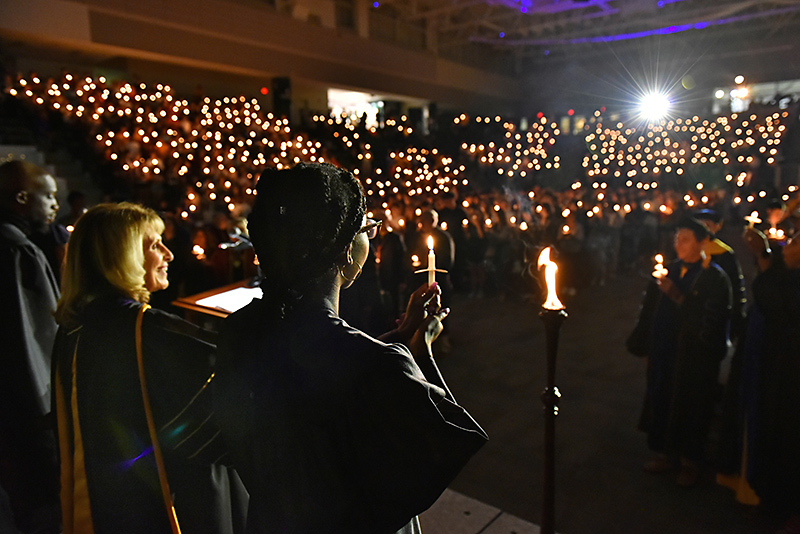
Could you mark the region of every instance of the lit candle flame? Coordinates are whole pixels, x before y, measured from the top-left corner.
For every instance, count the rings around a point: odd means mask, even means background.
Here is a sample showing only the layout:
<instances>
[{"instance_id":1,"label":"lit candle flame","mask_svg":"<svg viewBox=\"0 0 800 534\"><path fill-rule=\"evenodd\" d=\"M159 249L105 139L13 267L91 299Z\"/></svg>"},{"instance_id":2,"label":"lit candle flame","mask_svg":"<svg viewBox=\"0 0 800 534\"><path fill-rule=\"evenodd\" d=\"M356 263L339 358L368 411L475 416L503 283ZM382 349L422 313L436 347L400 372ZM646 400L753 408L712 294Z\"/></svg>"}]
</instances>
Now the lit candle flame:
<instances>
[{"instance_id":1,"label":"lit candle flame","mask_svg":"<svg viewBox=\"0 0 800 534\"><path fill-rule=\"evenodd\" d=\"M775 227L771 227L768 232L768 238L773 239L777 239L779 240L784 238L785 234L783 230Z\"/></svg>"},{"instance_id":2,"label":"lit candle flame","mask_svg":"<svg viewBox=\"0 0 800 534\"><path fill-rule=\"evenodd\" d=\"M669 272L661 263L655 265L654 270L652 274L653 277L657 279L661 279L665 277L668 273Z\"/></svg>"},{"instance_id":3,"label":"lit candle flame","mask_svg":"<svg viewBox=\"0 0 800 534\"><path fill-rule=\"evenodd\" d=\"M205 259L204 249L202 247L198 245L194 245L192 249L192 253L195 255L198 260L201 260Z\"/></svg>"},{"instance_id":4,"label":"lit candle flame","mask_svg":"<svg viewBox=\"0 0 800 534\"><path fill-rule=\"evenodd\" d=\"M745 220L748 221L750 227L753 227L755 223L756 224L761 223L762 221L758 216L758 211L754 211L748 216L744 217Z\"/></svg>"},{"instance_id":5,"label":"lit candle flame","mask_svg":"<svg viewBox=\"0 0 800 534\"><path fill-rule=\"evenodd\" d=\"M430 234L427 238L427 246L429 250L433 250L434 246L434 243L433 238Z\"/></svg>"},{"instance_id":6,"label":"lit candle flame","mask_svg":"<svg viewBox=\"0 0 800 534\"><path fill-rule=\"evenodd\" d=\"M664 278L669 272L663 265L664 258L662 254L656 254L654 258L656 262L652 276L657 279Z\"/></svg>"},{"instance_id":7,"label":"lit candle flame","mask_svg":"<svg viewBox=\"0 0 800 534\"><path fill-rule=\"evenodd\" d=\"M557 310L564 309L564 305L559 300L556 293L556 273L558 269L557 265L550 260L550 247L546 247L540 254L537 263L538 269L545 265L545 279L547 287L547 298L542 308L553 310Z\"/></svg>"}]
</instances>

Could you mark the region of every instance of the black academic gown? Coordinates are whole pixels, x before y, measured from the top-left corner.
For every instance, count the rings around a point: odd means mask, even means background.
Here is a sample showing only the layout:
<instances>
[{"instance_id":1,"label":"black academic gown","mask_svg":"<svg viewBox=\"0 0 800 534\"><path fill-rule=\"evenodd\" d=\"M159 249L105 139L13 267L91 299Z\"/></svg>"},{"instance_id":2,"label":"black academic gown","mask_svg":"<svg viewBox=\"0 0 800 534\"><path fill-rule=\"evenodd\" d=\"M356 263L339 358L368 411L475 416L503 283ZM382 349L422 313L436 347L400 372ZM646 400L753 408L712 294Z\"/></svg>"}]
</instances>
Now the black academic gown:
<instances>
[{"instance_id":1,"label":"black academic gown","mask_svg":"<svg viewBox=\"0 0 800 534\"><path fill-rule=\"evenodd\" d=\"M745 357L747 368L755 378L750 404L755 406L748 423L749 452L748 479L765 504L787 513L800 514L800 414L800 271L787 270L779 260L756 278L753 283L754 310L751 317L757 313L762 319L758 338L752 340L758 350L749 350Z\"/></svg>"},{"instance_id":2,"label":"black academic gown","mask_svg":"<svg viewBox=\"0 0 800 534\"><path fill-rule=\"evenodd\" d=\"M668 277L685 297L680 304L661 293L657 286L653 285L647 291L658 292L656 309L653 321L649 357L646 395L640 427L648 433L648 446L658 452L673 451L695 461L700 459L713 412L719 363L724 358L727 347L727 330L730 311L730 283L724 272L712 262L706 269L700 263L686 264L678 260L670 264Z\"/></svg>"},{"instance_id":3,"label":"black academic gown","mask_svg":"<svg viewBox=\"0 0 800 534\"><path fill-rule=\"evenodd\" d=\"M461 407L444 398L444 390L428 382L404 345L383 343L347 325L330 309L298 309L286 319L271 319L266 304L257 300L227 319L220 334L217 374L214 385L215 408L223 434L251 496L248 523L248 533L327 534L418 532L416 516L430 506L487 438L484 432Z\"/></svg>"},{"instance_id":4,"label":"black academic gown","mask_svg":"<svg viewBox=\"0 0 800 534\"><path fill-rule=\"evenodd\" d=\"M720 364L727 352L728 330L731 306L731 286L727 276L717 264L712 263L707 267L702 269L680 307L680 321L678 330L673 395L670 411L667 441L667 448L692 461L704 460L706 443L719 393L718 383Z\"/></svg>"},{"instance_id":5,"label":"black academic gown","mask_svg":"<svg viewBox=\"0 0 800 534\"><path fill-rule=\"evenodd\" d=\"M73 356L75 360L78 416L82 437L92 522L95 533L171 533L164 504L143 405L135 344L135 323L140 304L124 297L108 296L91 301L81 316L79 325L60 328L54 349L56 372L64 388L64 398L56 400L66 406L70 453L74 455L73 412L71 405ZM242 532L246 495L234 473L230 478L223 466L209 466L213 462L225 462L226 452L213 424L210 389L207 385L212 369L214 346L201 340L203 333L199 328L163 311L152 309L145 312L142 328L143 358L148 391L178 518L184 534Z\"/></svg>"},{"instance_id":6,"label":"black academic gown","mask_svg":"<svg viewBox=\"0 0 800 534\"><path fill-rule=\"evenodd\" d=\"M56 446L51 417L50 358L57 327L53 317L59 293L55 277L42 251L28 239L29 229L24 222L8 215L0 218L0 300L5 311L0 326L0 361L3 371L0 375L0 484L5 489L19 528L28 531L39 528L46 532L58 532L58 474Z\"/></svg>"}]
</instances>

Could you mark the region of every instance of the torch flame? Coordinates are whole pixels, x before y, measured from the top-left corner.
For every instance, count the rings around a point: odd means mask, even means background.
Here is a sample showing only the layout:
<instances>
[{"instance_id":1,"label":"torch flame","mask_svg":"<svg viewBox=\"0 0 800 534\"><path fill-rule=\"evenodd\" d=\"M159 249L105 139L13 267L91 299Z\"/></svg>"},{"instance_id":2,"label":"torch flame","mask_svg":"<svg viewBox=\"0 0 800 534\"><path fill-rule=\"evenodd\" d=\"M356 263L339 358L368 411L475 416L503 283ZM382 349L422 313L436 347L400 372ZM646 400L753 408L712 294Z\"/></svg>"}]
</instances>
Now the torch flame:
<instances>
[{"instance_id":1,"label":"torch flame","mask_svg":"<svg viewBox=\"0 0 800 534\"><path fill-rule=\"evenodd\" d=\"M564 305L559 300L556 293L556 283L555 276L558 269L557 264L550 260L550 247L546 247L540 254L537 262L538 268L545 266L545 279L547 287L547 298L542 308L553 310L557 310L564 309Z\"/></svg>"},{"instance_id":2,"label":"torch flame","mask_svg":"<svg viewBox=\"0 0 800 534\"><path fill-rule=\"evenodd\" d=\"M434 246L434 241L432 235L429 235L427 238L427 246L429 250L433 250Z\"/></svg>"}]
</instances>

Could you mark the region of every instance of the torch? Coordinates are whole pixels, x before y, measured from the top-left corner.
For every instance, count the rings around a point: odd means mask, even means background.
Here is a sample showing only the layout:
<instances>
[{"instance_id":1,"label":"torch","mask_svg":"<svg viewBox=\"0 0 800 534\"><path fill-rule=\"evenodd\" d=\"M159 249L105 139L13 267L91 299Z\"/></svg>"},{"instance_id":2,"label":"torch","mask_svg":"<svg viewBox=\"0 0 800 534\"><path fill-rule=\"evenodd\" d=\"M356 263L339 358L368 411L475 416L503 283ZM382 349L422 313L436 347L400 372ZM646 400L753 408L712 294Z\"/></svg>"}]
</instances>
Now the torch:
<instances>
[{"instance_id":1,"label":"torch","mask_svg":"<svg viewBox=\"0 0 800 534\"><path fill-rule=\"evenodd\" d=\"M557 265L550 260L550 247L546 247L540 254L538 260L538 268L544 266L547 291L547 296L539 315L545 326L547 357L547 369L546 386L541 396L544 407L545 426L544 441L544 472L542 514L540 533L545 534L554 534L555 488L555 418L558 413L558 403L561 395L555 384L555 372L559 333L561 325L567 317L565 307L559 300L556 293L556 279Z\"/></svg>"}]
</instances>

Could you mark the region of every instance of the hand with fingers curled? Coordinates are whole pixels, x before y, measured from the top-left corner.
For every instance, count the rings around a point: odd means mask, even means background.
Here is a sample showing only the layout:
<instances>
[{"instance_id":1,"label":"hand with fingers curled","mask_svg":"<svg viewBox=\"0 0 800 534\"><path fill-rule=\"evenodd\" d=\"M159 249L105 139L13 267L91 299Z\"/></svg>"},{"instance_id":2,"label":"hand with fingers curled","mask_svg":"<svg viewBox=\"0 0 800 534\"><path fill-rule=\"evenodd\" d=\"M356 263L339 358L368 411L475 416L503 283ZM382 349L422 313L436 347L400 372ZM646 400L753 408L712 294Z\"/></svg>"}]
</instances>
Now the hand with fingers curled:
<instances>
[{"instance_id":1,"label":"hand with fingers curled","mask_svg":"<svg viewBox=\"0 0 800 534\"><path fill-rule=\"evenodd\" d=\"M430 346L442 332L442 321L450 313L448 308L441 309L441 289L436 282L430 285L424 284L414 291L410 297L405 313L398 320L398 328L380 337L384 341L398 341L407 345L415 356L419 354L430 354Z\"/></svg>"}]
</instances>

